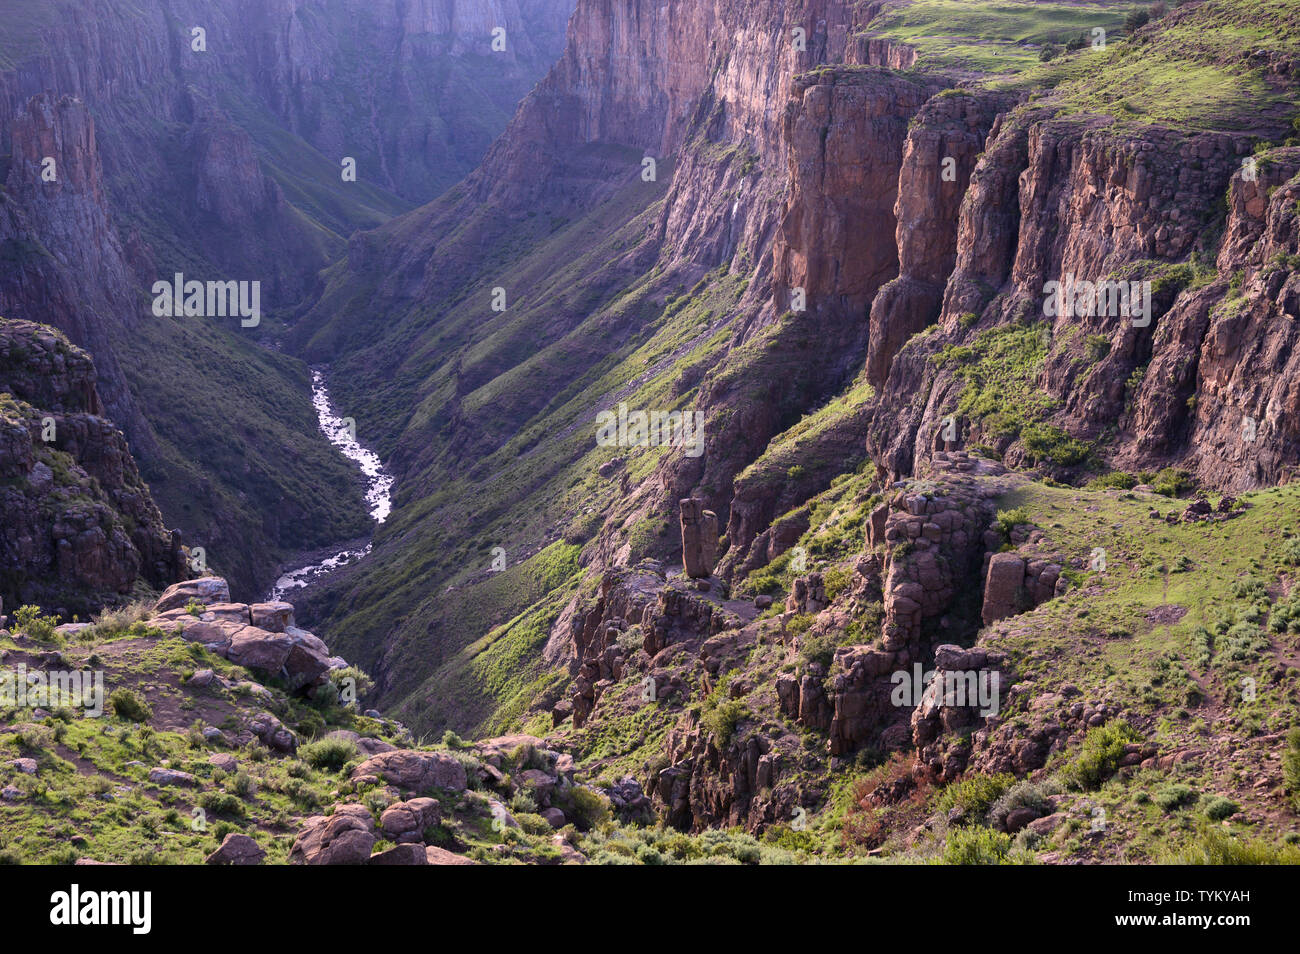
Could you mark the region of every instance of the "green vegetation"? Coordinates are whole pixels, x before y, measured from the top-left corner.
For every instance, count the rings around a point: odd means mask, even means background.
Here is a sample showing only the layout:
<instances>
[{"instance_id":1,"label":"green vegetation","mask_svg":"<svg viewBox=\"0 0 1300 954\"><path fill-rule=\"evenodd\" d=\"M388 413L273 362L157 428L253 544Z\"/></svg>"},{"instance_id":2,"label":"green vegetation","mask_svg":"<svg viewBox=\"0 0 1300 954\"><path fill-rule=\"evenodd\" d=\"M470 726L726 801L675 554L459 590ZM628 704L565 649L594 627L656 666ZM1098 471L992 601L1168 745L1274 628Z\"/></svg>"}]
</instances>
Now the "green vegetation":
<instances>
[{"instance_id":1,"label":"green vegetation","mask_svg":"<svg viewBox=\"0 0 1300 954\"><path fill-rule=\"evenodd\" d=\"M109 702L112 711L120 718L137 723L147 722L152 716L152 711L149 705L134 692L124 688L115 689L110 695Z\"/></svg>"},{"instance_id":2,"label":"green vegetation","mask_svg":"<svg viewBox=\"0 0 1300 954\"><path fill-rule=\"evenodd\" d=\"M305 745L299 751L300 757L308 764L317 769L337 772L358 756L358 749L350 739L339 737L318 739Z\"/></svg>"},{"instance_id":3,"label":"green vegetation","mask_svg":"<svg viewBox=\"0 0 1300 954\"><path fill-rule=\"evenodd\" d=\"M1023 2L1019 0L972 4L957 0L916 0L889 11L871 23L871 33L918 48L921 64L930 67L943 67L992 73L1013 73L1037 64L1042 47L1061 44L1098 26L1118 36L1125 15L1111 4L1099 2L1074 4Z\"/></svg>"},{"instance_id":4,"label":"green vegetation","mask_svg":"<svg viewBox=\"0 0 1300 954\"><path fill-rule=\"evenodd\" d=\"M1014 776L1003 773L995 775L971 775L952 783L943 790L937 802L938 811L948 813L955 809L964 815L981 820L1015 782Z\"/></svg>"},{"instance_id":5,"label":"green vegetation","mask_svg":"<svg viewBox=\"0 0 1300 954\"><path fill-rule=\"evenodd\" d=\"M1061 778L1069 786L1081 789L1095 789L1116 771L1125 746L1140 739L1135 730L1125 722L1116 720L1089 731L1078 754L1061 769Z\"/></svg>"}]
</instances>

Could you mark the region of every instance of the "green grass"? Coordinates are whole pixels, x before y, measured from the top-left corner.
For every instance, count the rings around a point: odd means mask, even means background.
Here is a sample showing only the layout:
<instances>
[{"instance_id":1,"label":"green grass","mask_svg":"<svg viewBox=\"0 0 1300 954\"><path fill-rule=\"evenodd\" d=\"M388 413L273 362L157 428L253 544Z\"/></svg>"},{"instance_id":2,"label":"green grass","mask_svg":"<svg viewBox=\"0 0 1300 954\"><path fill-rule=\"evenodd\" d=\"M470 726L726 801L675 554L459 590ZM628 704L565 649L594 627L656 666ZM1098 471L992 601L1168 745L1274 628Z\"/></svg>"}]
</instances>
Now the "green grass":
<instances>
[{"instance_id":1,"label":"green grass","mask_svg":"<svg viewBox=\"0 0 1300 954\"><path fill-rule=\"evenodd\" d=\"M996 74L1018 72L1037 65L1042 46L1049 43L1061 44L1098 26L1117 38L1130 5L1101 2L1071 4L1023 2L973 2L969 0L913 0L890 9L869 24L868 33L915 47L920 55L919 65Z\"/></svg>"}]
</instances>

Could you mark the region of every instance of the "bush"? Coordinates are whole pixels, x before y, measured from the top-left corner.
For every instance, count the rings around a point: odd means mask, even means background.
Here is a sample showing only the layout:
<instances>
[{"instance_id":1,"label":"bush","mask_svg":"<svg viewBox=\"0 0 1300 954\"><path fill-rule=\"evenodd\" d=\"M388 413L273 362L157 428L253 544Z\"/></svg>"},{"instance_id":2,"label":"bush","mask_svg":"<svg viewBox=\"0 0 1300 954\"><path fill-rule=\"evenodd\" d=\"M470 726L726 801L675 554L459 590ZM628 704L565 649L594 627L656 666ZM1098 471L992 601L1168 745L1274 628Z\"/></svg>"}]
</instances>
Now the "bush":
<instances>
[{"instance_id":1,"label":"bush","mask_svg":"<svg viewBox=\"0 0 1300 954\"><path fill-rule=\"evenodd\" d=\"M344 737L336 736L322 739L309 743L299 750L300 757L315 769L338 771L359 753L355 743Z\"/></svg>"},{"instance_id":2,"label":"bush","mask_svg":"<svg viewBox=\"0 0 1300 954\"><path fill-rule=\"evenodd\" d=\"M1206 800L1203 810L1205 815L1212 820L1219 821L1226 819L1240 810L1240 806L1232 800L1222 796L1212 796Z\"/></svg>"},{"instance_id":3,"label":"bush","mask_svg":"<svg viewBox=\"0 0 1300 954\"><path fill-rule=\"evenodd\" d=\"M1271 844L1262 839L1241 840L1220 829L1209 828L1201 834L1195 843L1186 850L1160 859L1161 864L1190 865L1300 865L1300 848L1290 845L1279 846Z\"/></svg>"},{"instance_id":4,"label":"bush","mask_svg":"<svg viewBox=\"0 0 1300 954\"><path fill-rule=\"evenodd\" d=\"M1022 506L1011 510L998 511L996 515L996 521L1003 536L1009 539L1012 529L1017 525L1025 525L1032 524L1032 519L1027 509Z\"/></svg>"},{"instance_id":5,"label":"bush","mask_svg":"<svg viewBox=\"0 0 1300 954\"><path fill-rule=\"evenodd\" d=\"M1106 335L1092 334L1085 337L1085 355L1090 363L1096 363L1106 357L1111 352L1111 341Z\"/></svg>"},{"instance_id":6,"label":"bush","mask_svg":"<svg viewBox=\"0 0 1300 954\"><path fill-rule=\"evenodd\" d=\"M240 800L234 795L225 792L215 791L204 792L199 801L200 807L207 813L215 815L225 815L235 817L242 817L244 813L244 807Z\"/></svg>"},{"instance_id":7,"label":"bush","mask_svg":"<svg viewBox=\"0 0 1300 954\"><path fill-rule=\"evenodd\" d=\"M1061 774L1063 782L1070 787L1082 789L1096 789L1116 771L1125 746L1140 739L1137 732L1124 720L1113 720L1104 725L1090 730L1086 736L1077 757L1063 768Z\"/></svg>"},{"instance_id":8,"label":"bush","mask_svg":"<svg viewBox=\"0 0 1300 954\"><path fill-rule=\"evenodd\" d=\"M1167 467L1152 476L1149 481L1154 492L1169 497L1177 497L1191 491L1195 485L1187 471Z\"/></svg>"},{"instance_id":9,"label":"bush","mask_svg":"<svg viewBox=\"0 0 1300 954\"><path fill-rule=\"evenodd\" d=\"M373 691L375 684L373 678L362 670L354 666L349 666L345 668L330 671L329 678L334 687L338 690L339 696L345 705L353 705Z\"/></svg>"},{"instance_id":10,"label":"bush","mask_svg":"<svg viewBox=\"0 0 1300 954\"><path fill-rule=\"evenodd\" d=\"M566 814L577 828L582 831L588 831L605 823L610 818L610 808L608 799L596 792L579 784L568 790L567 803L563 806Z\"/></svg>"},{"instance_id":11,"label":"bush","mask_svg":"<svg viewBox=\"0 0 1300 954\"><path fill-rule=\"evenodd\" d=\"M1122 471L1116 471L1095 478L1087 484L1087 489L1111 489L1130 490L1138 484L1138 479L1132 474Z\"/></svg>"},{"instance_id":12,"label":"bush","mask_svg":"<svg viewBox=\"0 0 1300 954\"><path fill-rule=\"evenodd\" d=\"M1139 8L1135 8L1128 13L1125 19L1124 26L1126 32L1130 33L1134 32L1147 24L1150 20L1150 16L1146 9Z\"/></svg>"},{"instance_id":13,"label":"bush","mask_svg":"<svg viewBox=\"0 0 1300 954\"><path fill-rule=\"evenodd\" d=\"M1050 424L1031 423L1025 426L1020 435L1029 462L1033 464L1045 461L1064 467L1076 466L1087 460L1092 452L1091 444L1072 437L1062 429Z\"/></svg>"},{"instance_id":14,"label":"bush","mask_svg":"<svg viewBox=\"0 0 1300 954\"><path fill-rule=\"evenodd\" d=\"M852 581L853 571L846 567L833 567L823 573L823 581L827 602L833 602L837 596L847 589Z\"/></svg>"},{"instance_id":15,"label":"bush","mask_svg":"<svg viewBox=\"0 0 1300 954\"><path fill-rule=\"evenodd\" d=\"M943 858L945 864L954 865L992 865L1005 863L1012 848L1012 840L1009 835L989 829L988 828L955 829L949 836L945 844Z\"/></svg>"},{"instance_id":16,"label":"bush","mask_svg":"<svg viewBox=\"0 0 1300 954\"><path fill-rule=\"evenodd\" d=\"M1032 810L1040 817L1050 813L1051 805L1046 793L1037 785L1027 781L1022 781L1015 784L994 803L988 814L989 820L997 828L1004 830L1007 816L1013 811L1023 808Z\"/></svg>"},{"instance_id":17,"label":"bush","mask_svg":"<svg viewBox=\"0 0 1300 954\"><path fill-rule=\"evenodd\" d=\"M701 719L712 735L715 745L720 749L724 748L730 741L737 725L748 713L743 704L738 700L724 699L725 683L716 689L706 699L701 712Z\"/></svg>"},{"instance_id":18,"label":"bush","mask_svg":"<svg viewBox=\"0 0 1300 954\"><path fill-rule=\"evenodd\" d=\"M1196 793L1188 786L1181 784L1171 784L1162 787L1156 791L1152 797L1152 801L1165 812L1169 812L1187 805L1196 800Z\"/></svg>"},{"instance_id":19,"label":"bush","mask_svg":"<svg viewBox=\"0 0 1300 954\"><path fill-rule=\"evenodd\" d=\"M115 715L125 720L140 723L147 722L152 716L152 711L149 705L130 690L123 688L119 688L111 693L109 699L110 705Z\"/></svg>"},{"instance_id":20,"label":"bush","mask_svg":"<svg viewBox=\"0 0 1300 954\"><path fill-rule=\"evenodd\" d=\"M1300 537L1293 537L1283 542L1281 555L1283 562L1288 565L1295 566L1300 565Z\"/></svg>"},{"instance_id":21,"label":"bush","mask_svg":"<svg viewBox=\"0 0 1300 954\"><path fill-rule=\"evenodd\" d=\"M58 617L50 615L41 615L40 607L32 605L25 605L16 609L15 618L17 630L35 641L47 643L56 641L55 628L58 624Z\"/></svg>"},{"instance_id":22,"label":"bush","mask_svg":"<svg viewBox=\"0 0 1300 954\"><path fill-rule=\"evenodd\" d=\"M1002 796L1015 781L1014 777L1006 772L992 775L976 774L952 783L945 788L939 798L938 809L946 814L955 808L968 817L983 818L996 801Z\"/></svg>"}]
</instances>

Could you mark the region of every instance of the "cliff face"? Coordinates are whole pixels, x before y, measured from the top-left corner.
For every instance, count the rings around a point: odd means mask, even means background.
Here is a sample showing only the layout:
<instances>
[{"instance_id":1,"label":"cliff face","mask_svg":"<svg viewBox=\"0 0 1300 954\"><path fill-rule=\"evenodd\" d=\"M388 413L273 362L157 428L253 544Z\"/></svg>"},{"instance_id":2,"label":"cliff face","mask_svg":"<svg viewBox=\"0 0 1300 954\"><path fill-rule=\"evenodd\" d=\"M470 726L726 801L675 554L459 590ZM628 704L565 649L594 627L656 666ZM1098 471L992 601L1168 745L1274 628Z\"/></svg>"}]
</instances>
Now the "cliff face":
<instances>
[{"instance_id":1,"label":"cliff face","mask_svg":"<svg viewBox=\"0 0 1300 954\"><path fill-rule=\"evenodd\" d=\"M67 617L76 613L85 618L102 606L128 598L137 582L163 588L186 572L178 537L167 530L121 434L105 417L95 387L95 370L90 358L53 329L33 323L0 319L0 495L4 521L0 536L0 596L8 610L29 602Z\"/></svg>"},{"instance_id":2,"label":"cliff face","mask_svg":"<svg viewBox=\"0 0 1300 954\"><path fill-rule=\"evenodd\" d=\"M531 86L559 56L572 0L382 0L378 4L356 0L247 0L152 2L126 8L106 0L55 0L38 17L14 4L14 49L5 53L15 68L0 72L0 104L10 116L32 97L48 90L77 96L98 110L136 101L147 115L185 121L190 92L205 91L223 108L252 119L257 113L303 139L336 165L346 155L357 157L362 179L408 198L427 200L463 176L474 165ZM493 29L506 30L505 51L492 52ZM202 28L207 52L194 50L194 28ZM0 131L0 153L7 144L7 134Z\"/></svg>"},{"instance_id":3,"label":"cliff face","mask_svg":"<svg viewBox=\"0 0 1300 954\"><path fill-rule=\"evenodd\" d=\"M1044 336L1031 370L1033 383L1050 399L1039 413L1052 427L1083 442L1118 467L1141 471L1179 465L1208 484L1234 492L1283 480L1295 436L1273 416L1274 440L1242 439L1245 418L1261 423L1290 403L1291 322L1259 321L1265 313L1287 315L1286 203L1274 205L1295 170L1291 149L1250 159L1261 169L1252 182L1241 179L1250 140L1229 134L1156 131L1134 136L1097 120L1057 119L1039 109L1021 109L1000 122L974 172L956 232L956 263L946 284L938 334L916 342L882 372L883 358L872 367L884 387L869 445L875 458L894 475L906 475L943 442L938 435L948 415L960 416L965 441L992 446L1014 464L1035 463L1034 452L986 406L970 414L969 389L943 357L944 348L975 346L980 334L1004 334L1008 322L1039 323ZM1047 284L1068 279L1081 282L1149 283L1150 314L1047 314ZM1082 455L1069 454L1050 461L1061 467L1078 465ZM1277 372L1258 377L1251 370L1260 359ZM1270 203L1258 189L1265 181L1275 189ZM1225 228L1228 237L1215 249L1215 236ZM1226 218L1221 205L1225 191L1231 196ZM913 400L917 393L929 395L923 407ZM1223 347L1225 333L1241 343Z\"/></svg>"}]
</instances>

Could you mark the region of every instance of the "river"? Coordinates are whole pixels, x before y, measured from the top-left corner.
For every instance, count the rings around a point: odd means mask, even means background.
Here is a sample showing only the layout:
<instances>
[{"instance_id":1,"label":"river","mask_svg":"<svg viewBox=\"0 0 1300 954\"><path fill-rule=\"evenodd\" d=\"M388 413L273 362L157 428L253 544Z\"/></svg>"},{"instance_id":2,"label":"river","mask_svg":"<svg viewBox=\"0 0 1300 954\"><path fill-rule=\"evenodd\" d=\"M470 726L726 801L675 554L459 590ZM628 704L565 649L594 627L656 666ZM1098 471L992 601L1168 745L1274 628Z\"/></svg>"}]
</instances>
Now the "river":
<instances>
[{"instance_id":1,"label":"river","mask_svg":"<svg viewBox=\"0 0 1300 954\"><path fill-rule=\"evenodd\" d=\"M361 445L354 436L354 425L338 415L331 401L322 372L312 370L312 401L317 413L319 428L344 456L356 464L367 480L365 499L376 525L384 523L391 513L393 477L387 473L378 455ZM279 601L292 591L318 582L336 570L364 558L371 550L371 543L367 543L361 548L343 549L319 561L284 573L277 579L268 596L267 601Z\"/></svg>"}]
</instances>

